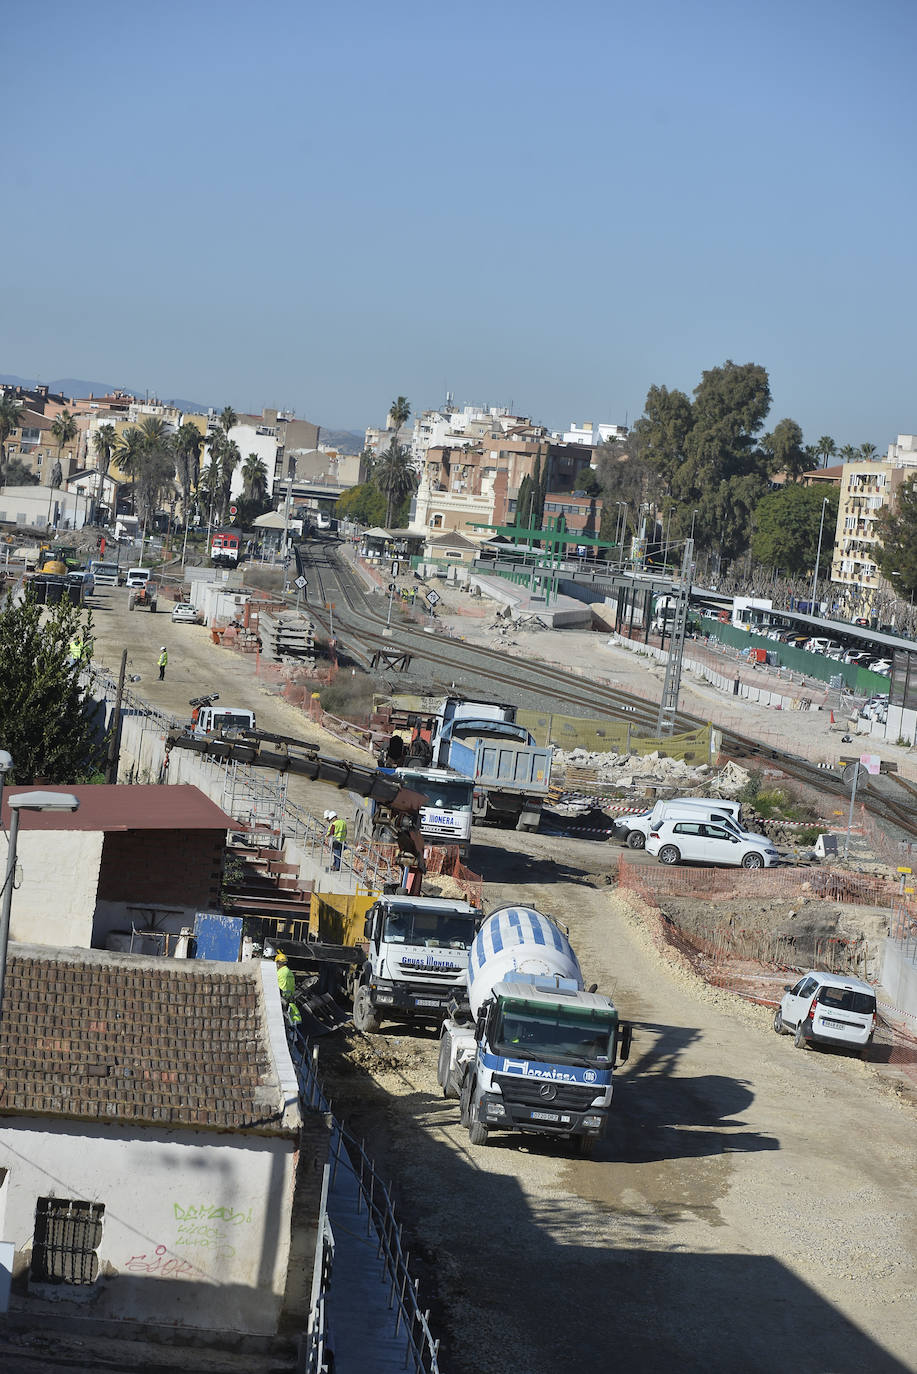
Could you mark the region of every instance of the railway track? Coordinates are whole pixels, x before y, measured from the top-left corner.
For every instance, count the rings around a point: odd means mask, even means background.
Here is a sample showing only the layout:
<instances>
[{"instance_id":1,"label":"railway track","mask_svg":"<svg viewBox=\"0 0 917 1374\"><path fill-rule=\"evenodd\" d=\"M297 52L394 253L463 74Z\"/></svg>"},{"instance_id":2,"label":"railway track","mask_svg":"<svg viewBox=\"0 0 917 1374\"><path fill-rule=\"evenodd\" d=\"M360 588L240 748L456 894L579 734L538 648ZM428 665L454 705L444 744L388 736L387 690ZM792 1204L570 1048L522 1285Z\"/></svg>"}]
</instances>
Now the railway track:
<instances>
[{"instance_id":1,"label":"railway track","mask_svg":"<svg viewBox=\"0 0 917 1374\"><path fill-rule=\"evenodd\" d=\"M331 617L323 608L329 601L334 604L333 625L338 642L368 670L374 650L392 647L392 636L384 634L385 616L370 609L363 583L329 544L308 544L299 547L309 582L309 614L330 633ZM543 695L555 706L570 707L573 713L593 715L598 711L655 730L659 706L618 688L579 679L570 671L539 663L524 665L526 689ZM494 650L442 638L399 625L397 645L457 680L470 672L514 693L520 686L520 662ZM840 799L850 795L840 775L733 731L723 729L724 748L737 759L772 760L791 777ZM900 828L910 838L917 839L917 787L894 774L883 775L881 788L872 782L857 791L869 813ZM690 730L706 725L706 721L680 710L675 717L676 729ZM890 789L907 792L907 801L888 795Z\"/></svg>"}]
</instances>

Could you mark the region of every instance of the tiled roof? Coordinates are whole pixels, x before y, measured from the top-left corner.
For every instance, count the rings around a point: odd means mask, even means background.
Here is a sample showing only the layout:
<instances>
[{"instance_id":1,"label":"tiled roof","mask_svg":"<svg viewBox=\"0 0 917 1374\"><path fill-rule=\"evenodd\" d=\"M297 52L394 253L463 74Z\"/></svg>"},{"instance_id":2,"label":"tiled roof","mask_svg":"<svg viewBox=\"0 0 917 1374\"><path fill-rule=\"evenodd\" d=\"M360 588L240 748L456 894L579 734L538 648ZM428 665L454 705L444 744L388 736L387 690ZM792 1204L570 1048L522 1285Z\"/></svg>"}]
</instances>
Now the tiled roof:
<instances>
[{"instance_id":1,"label":"tiled roof","mask_svg":"<svg viewBox=\"0 0 917 1374\"><path fill-rule=\"evenodd\" d=\"M0 1115L40 1115L108 1122L285 1134L282 1092L268 1040L259 964L169 959L87 950L55 951L36 946L10 946L0 1037Z\"/></svg>"},{"instance_id":2,"label":"tiled roof","mask_svg":"<svg viewBox=\"0 0 917 1374\"><path fill-rule=\"evenodd\" d=\"M20 825L23 830L111 831L164 829L173 830L231 830L236 823L195 786L187 784L166 786L152 785L102 784L79 786L52 786L40 790L73 793L81 803L77 812L20 810ZM10 824L8 797L35 790L29 786L4 788L0 815L4 828Z\"/></svg>"}]
</instances>

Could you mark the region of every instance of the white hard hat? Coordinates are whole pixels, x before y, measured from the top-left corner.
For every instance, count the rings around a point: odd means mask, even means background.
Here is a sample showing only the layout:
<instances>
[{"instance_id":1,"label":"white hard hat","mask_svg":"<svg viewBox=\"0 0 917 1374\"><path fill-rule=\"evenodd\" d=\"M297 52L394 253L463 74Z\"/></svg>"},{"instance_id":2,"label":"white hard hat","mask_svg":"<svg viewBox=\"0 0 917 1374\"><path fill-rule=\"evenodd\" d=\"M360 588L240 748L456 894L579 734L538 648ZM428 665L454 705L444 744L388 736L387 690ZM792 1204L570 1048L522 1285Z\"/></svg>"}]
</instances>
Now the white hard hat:
<instances>
[{"instance_id":1,"label":"white hard hat","mask_svg":"<svg viewBox=\"0 0 917 1374\"><path fill-rule=\"evenodd\" d=\"M164 645L161 646L161 651L166 651L166 646Z\"/></svg>"},{"instance_id":2,"label":"white hard hat","mask_svg":"<svg viewBox=\"0 0 917 1374\"><path fill-rule=\"evenodd\" d=\"M328 820L336 819L336 814L333 810L329 810L328 815Z\"/></svg>"}]
</instances>

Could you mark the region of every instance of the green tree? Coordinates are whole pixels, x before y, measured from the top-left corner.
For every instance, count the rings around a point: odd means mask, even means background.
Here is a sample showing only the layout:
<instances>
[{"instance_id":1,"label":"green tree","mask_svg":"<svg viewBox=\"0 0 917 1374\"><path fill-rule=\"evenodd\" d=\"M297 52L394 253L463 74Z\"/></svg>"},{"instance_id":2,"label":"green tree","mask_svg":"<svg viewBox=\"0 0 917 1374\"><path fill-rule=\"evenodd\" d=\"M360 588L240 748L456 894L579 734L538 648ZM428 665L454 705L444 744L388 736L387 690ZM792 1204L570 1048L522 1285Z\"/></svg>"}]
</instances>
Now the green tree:
<instances>
[{"instance_id":1,"label":"green tree","mask_svg":"<svg viewBox=\"0 0 917 1374\"><path fill-rule=\"evenodd\" d=\"M386 495L386 511L385 528L390 527L393 511L402 505L404 498L415 490L417 483L417 475L412 465L410 451L406 448L393 440L380 456L375 466L373 477L378 489Z\"/></svg>"},{"instance_id":2,"label":"green tree","mask_svg":"<svg viewBox=\"0 0 917 1374\"><path fill-rule=\"evenodd\" d=\"M849 463L855 461L859 456L859 449L850 444L845 444L839 451L838 455L844 463Z\"/></svg>"},{"instance_id":3,"label":"green tree","mask_svg":"<svg viewBox=\"0 0 917 1374\"><path fill-rule=\"evenodd\" d=\"M108 472L110 464L117 445L117 432L113 424L107 423L100 426L93 432L92 445L99 473L99 479L96 505L99 509L103 503L104 479Z\"/></svg>"},{"instance_id":4,"label":"green tree","mask_svg":"<svg viewBox=\"0 0 917 1374\"><path fill-rule=\"evenodd\" d=\"M228 437L231 429L235 427L238 422L238 416L231 406L227 405L222 411L219 418L219 425L224 435Z\"/></svg>"},{"instance_id":5,"label":"green tree","mask_svg":"<svg viewBox=\"0 0 917 1374\"><path fill-rule=\"evenodd\" d=\"M11 486L18 486L39 485L39 476L17 456L13 456L8 460L5 476L5 484Z\"/></svg>"},{"instance_id":6,"label":"green tree","mask_svg":"<svg viewBox=\"0 0 917 1374\"><path fill-rule=\"evenodd\" d=\"M826 491L822 484L805 487L794 483L764 496L754 509L754 531L751 547L754 558L767 566L780 569L789 574L811 573L814 566L822 517L823 501L826 495L829 503L825 508L819 577L825 577L830 571L840 490L835 486Z\"/></svg>"},{"instance_id":7,"label":"green tree","mask_svg":"<svg viewBox=\"0 0 917 1374\"><path fill-rule=\"evenodd\" d=\"M370 480L351 488L342 494L337 503L336 510L338 516L348 518L369 527L382 526L386 513L386 499L374 481Z\"/></svg>"},{"instance_id":8,"label":"green tree","mask_svg":"<svg viewBox=\"0 0 917 1374\"><path fill-rule=\"evenodd\" d=\"M233 475L241 460L241 454L237 444L233 441L226 438L221 446L219 463L220 473L219 498L218 502L221 522L225 522L228 515L228 507L230 503Z\"/></svg>"},{"instance_id":9,"label":"green tree","mask_svg":"<svg viewBox=\"0 0 917 1374\"><path fill-rule=\"evenodd\" d=\"M394 432L394 437L397 441L397 435L406 424L411 414L411 407L406 397L398 396L389 409L389 419Z\"/></svg>"},{"instance_id":10,"label":"green tree","mask_svg":"<svg viewBox=\"0 0 917 1374\"><path fill-rule=\"evenodd\" d=\"M77 424L70 412L65 408L52 420L51 431L57 442L58 448L57 457L60 462L64 445L73 442L78 432Z\"/></svg>"},{"instance_id":11,"label":"green tree","mask_svg":"<svg viewBox=\"0 0 917 1374\"><path fill-rule=\"evenodd\" d=\"M787 481L797 481L803 474L816 466L817 453L804 447L802 430L797 423L789 419L782 419L776 426L773 432L762 441L764 447L771 455L773 473L785 473Z\"/></svg>"},{"instance_id":12,"label":"green tree","mask_svg":"<svg viewBox=\"0 0 917 1374\"><path fill-rule=\"evenodd\" d=\"M906 597L917 596L917 474L906 479L898 489L895 504L882 510L876 522L881 545L877 555L877 563L880 570L893 585L897 594Z\"/></svg>"},{"instance_id":13,"label":"green tree","mask_svg":"<svg viewBox=\"0 0 917 1374\"><path fill-rule=\"evenodd\" d=\"M858 456L867 461L871 460L877 454L877 449L874 444L868 442L860 444L858 452Z\"/></svg>"},{"instance_id":14,"label":"green tree","mask_svg":"<svg viewBox=\"0 0 917 1374\"><path fill-rule=\"evenodd\" d=\"M179 427L173 442L177 477L182 495L182 521L188 523L191 504L191 494L198 484L200 472L200 457L204 442L203 433L192 423L187 421Z\"/></svg>"},{"instance_id":15,"label":"green tree","mask_svg":"<svg viewBox=\"0 0 917 1374\"><path fill-rule=\"evenodd\" d=\"M114 455L119 469L131 479L131 500L132 512L136 514L136 500L145 449L143 434L136 425L128 426L118 437Z\"/></svg>"},{"instance_id":16,"label":"green tree","mask_svg":"<svg viewBox=\"0 0 917 1374\"><path fill-rule=\"evenodd\" d=\"M7 462L7 454L6 445L11 435L21 425L22 402L17 399L9 392L3 392L0 396L0 486L6 481L4 475Z\"/></svg>"},{"instance_id":17,"label":"green tree","mask_svg":"<svg viewBox=\"0 0 917 1374\"><path fill-rule=\"evenodd\" d=\"M251 452L244 462L242 468L243 490L247 500L262 500L267 493L268 472L265 464L258 454Z\"/></svg>"},{"instance_id":18,"label":"green tree","mask_svg":"<svg viewBox=\"0 0 917 1374\"><path fill-rule=\"evenodd\" d=\"M836 443L831 436L824 435L819 437L814 447L817 454L821 460L823 466L827 467L831 459L837 456L838 450Z\"/></svg>"},{"instance_id":19,"label":"green tree","mask_svg":"<svg viewBox=\"0 0 917 1374\"><path fill-rule=\"evenodd\" d=\"M29 593L17 604L10 593L0 606L0 661L3 665L3 690L0 694L0 738L13 757L14 768L6 780L22 785L41 779L53 784L76 784L90 780L101 758L102 744L94 723L91 699L84 696L70 660L69 643L80 632L91 638L92 618L65 600L47 609L40 607Z\"/></svg>"}]
</instances>

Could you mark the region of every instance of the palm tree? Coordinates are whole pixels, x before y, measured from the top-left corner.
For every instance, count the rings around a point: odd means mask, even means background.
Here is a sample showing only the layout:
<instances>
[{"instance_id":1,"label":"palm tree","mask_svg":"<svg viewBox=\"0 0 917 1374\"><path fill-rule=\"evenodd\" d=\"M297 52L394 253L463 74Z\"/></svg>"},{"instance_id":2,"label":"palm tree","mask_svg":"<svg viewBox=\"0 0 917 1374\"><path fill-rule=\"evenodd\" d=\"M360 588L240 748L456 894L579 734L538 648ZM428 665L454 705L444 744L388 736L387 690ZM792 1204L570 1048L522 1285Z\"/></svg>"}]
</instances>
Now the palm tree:
<instances>
[{"instance_id":1,"label":"palm tree","mask_svg":"<svg viewBox=\"0 0 917 1374\"><path fill-rule=\"evenodd\" d=\"M230 502L232 481L235 470L241 460L241 454L237 444L233 441L226 439L222 446L220 456L220 519L225 522Z\"/></svg>"},{"instance_id":2,"label":"palm tree","mask_svg":"<svg viewBox=\"0 0 917 1374\"><path fill-rule=\"evenodd\" d=\"M245 461L242 470L243 487L246 497L253 501L262 501L266 495L268 474L264 461L255 453L251 451Z\"/></svg>"},{"instance_id":3,"label":"palm tree","mask_svg":"<svg viewBox=\"0 0 917 1374\"><path fill-rule=\"evenodd\" d=\"M866 442L860 445L859 450L859 454L862 459L868 461L873 458L877 451L875 444Z\"/></svg>"},{"instance_id":4,"label":"palm tree","mask_svg":"<svg viewBox=\"0 0 917 1374\"><path fill-rule=\"evenodd\" d=\"M118 467L131 478L131 505L132 513L136 513L136 495L145 452L144 438L139 428L133 425L126 429L118 436L114 454Z\"/></svg>"},{"instance_id":5,"label":"palm tree","mask_svg":"<svg viewBox=\"0 0 917 1374\"><path fill-rule=\"evenodd\" d=\"M855 461L860 454L859 449L848 443L840 448L838 455L844 463L849 463Z\"/></svg>"},{"instance_id":6,"label":"palm tree","mask_svg":"<svg viewBox=\"0 0 917 1374\"><path fill-rule=\"evenodd\" d=\"M51 431L57 441L58 447L57 461L60 463L62 451L64 444L72 442L78 433L78 429L75 419L67 409L63 409L52 422Z\"/></svg>"},{"instance_id":7,"label":"palm tree","mask_svg":"<svg viewBox=\"0 0 917 1374\"><path fill-rule=\"evenodd\" d=\"M831 436L823 435L817 441L814 447L816 453L822 460L822 466L827 467L831 458L835 457L838 452L837 445Z\"/></svg>"},{"instance_id":8,"label":"palm tree","mask_svg":"<svg viewBox=\"0 0 917 1374\"><path fill-rule=\"evenodd\" d=\"M417 475L412 465L409 450L405 447L398 444L393 439L390 445L380 456L374 468L374 479L379 489L387 495L386 518L386 529L391 522L393 511L399 507L405 497L417 487Z\"/></svg>"},{"instance_id":9,"label":"palm tree","mask_svg":"<svg viewBox=\"0 0 917 1374\"><path fill-rule=\"evenodd\" d=\"M4 473L7 461L6 444L10 436L20 425L21 419L22 402L18 400L10 393L4 392L0 397L0 485L4 480Z\"/></svg>"},{"instance_id":10,"label":"palm tree","mask_svg":"<svg viewBox=\"0 0 917 1374\"><path fill-rule=\"evenodd\" d=\"M238 416L230 406L225 406L219 418L219 423L224 435L228 436L231 429L234 428L238 421Z\"/></svg>"},{"instance_id":11,"label":"palm tree","mask_svg":"<svg viewBox=\"0 0 917 1374\"><path fill-rule=\"evenodd\" d=\"M390 408L389 415L390 426L394 432L394 437L396 441L399 432L407 422L411 414L411 407L406 397L398 396Z\"/></svg>"},{"instance_id":12,"label":"palm tree","mask_svg":"<svg viewBox=\"0 0 917 1374\"><path fill-rule=\"evenodd\" d=\"M92 446L96 458L99 475L98 493L96 505L98 510L102 506L104 489L104 478L107 473L117 441L117 434L113 424L107 423L98 427L93 433Z\"/></svg>"},{"instance_id":13,"label":"palm tree","mask_svg":"<svg viewBox=\"0 0 917 1374\"><path fill-rule=\"evenodd\" d=\"M204 434L193 424L187 421L178 429L174 442L177 474L182 493L182 502L183 522L187 528L192 489L197 487L200 469L200 457L204 442Z\"/></svg>"}]
</instances>

